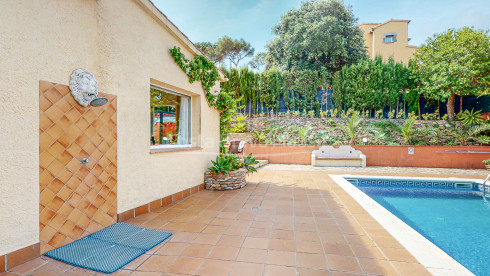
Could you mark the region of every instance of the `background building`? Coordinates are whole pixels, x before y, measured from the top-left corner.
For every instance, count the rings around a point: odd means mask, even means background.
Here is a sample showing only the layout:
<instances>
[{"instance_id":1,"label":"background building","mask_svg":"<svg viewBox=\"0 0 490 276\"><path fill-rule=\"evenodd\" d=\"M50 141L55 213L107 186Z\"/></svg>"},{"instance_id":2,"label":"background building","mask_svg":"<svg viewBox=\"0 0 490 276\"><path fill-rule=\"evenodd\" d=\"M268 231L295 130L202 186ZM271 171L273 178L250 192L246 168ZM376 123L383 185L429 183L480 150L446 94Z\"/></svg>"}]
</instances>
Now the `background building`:
<instances>
[{"instance_id":1,"label":"background building","mask_svg":"<svg viewBox=\"0 0 490 276\"><path fill-rule=\"evenodd\" d=\"M408 24L411 20L399 20L391 19L383 23L363 23L358 26L363 30L365 44L369 56L373 59L377 56L381 56L385 62L391 56L393 56L394 60L398 62L402 62L407 65L409 60L413 55L417 48L416 46L408 45L410 38L408 38Z\"/></svg>"}]
</instances>

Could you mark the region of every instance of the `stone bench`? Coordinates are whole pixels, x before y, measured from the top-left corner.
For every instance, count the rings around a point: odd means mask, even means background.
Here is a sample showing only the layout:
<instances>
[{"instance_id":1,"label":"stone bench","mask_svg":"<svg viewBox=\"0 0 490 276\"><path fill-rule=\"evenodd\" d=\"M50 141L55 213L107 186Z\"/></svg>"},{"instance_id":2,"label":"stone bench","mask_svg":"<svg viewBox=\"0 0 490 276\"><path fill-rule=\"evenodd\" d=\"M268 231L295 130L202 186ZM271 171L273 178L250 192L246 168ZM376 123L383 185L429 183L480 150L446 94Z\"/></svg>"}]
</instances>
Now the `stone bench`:
<instances>
[{"instance_id":1,"label":"stone bench","mask_svg":"<svg viewBox=\"0 0 490 276\"><path fill-rule=\"evenodd\" d=\"M311 164L314 168L316 166L319 167L366 167L366 157L360 150L356 150L352 147L343 145L336 148L332 146L322 146L320 149L312 151L311 158Z\"/></svg>"}]
</instances>

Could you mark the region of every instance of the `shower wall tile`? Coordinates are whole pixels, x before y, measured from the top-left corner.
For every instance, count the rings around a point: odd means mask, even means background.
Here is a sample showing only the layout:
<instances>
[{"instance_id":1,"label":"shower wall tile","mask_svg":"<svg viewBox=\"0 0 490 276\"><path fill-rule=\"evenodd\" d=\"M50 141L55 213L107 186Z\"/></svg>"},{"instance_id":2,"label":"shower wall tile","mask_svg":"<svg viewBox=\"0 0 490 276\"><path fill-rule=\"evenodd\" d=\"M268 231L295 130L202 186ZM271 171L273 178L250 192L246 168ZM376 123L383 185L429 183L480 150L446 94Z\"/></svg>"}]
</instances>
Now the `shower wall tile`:
<instances>
[{"instance_id":1,"label":"shower wall tile","mask_svg":"<svg viewBox=\"0 0 490 276\"><path fill-rule=\"evenodd\" d=\"M40 135L40 239L41 253L60 247L81 238L115 223L117 218L117 120L117 101L115 96L107 94L99 93L100 97L105 97L109 100L106 105L99 107L82 107L73 99L68 86L48 82L40 81L40 123L39 127ZM81 158L89 158L90 162L82 165Z\"/></svg>"}]
</instances>

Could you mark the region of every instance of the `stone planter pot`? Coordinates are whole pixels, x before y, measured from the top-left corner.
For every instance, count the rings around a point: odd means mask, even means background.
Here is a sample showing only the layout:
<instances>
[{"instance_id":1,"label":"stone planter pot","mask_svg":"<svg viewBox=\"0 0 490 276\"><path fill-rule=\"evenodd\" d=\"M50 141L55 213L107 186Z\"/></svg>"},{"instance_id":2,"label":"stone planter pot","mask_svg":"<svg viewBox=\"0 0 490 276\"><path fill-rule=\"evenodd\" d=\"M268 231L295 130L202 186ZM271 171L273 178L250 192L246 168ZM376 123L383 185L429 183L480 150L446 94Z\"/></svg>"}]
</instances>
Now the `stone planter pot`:
<instances>
[{"instance_id":1,"label":"stone planter pot","mask_svg":"<svg viewBox=\"0 0 490 276\"><path fill-rule=\"evenodd\" d=\"M230 190L242 188L246 185L246 178L247 170L242 168L238 169L229 173L220 173L216 174L210 171L205 172L204 176L204 180L205 188L209 190Z\"/></svg>"},{"instance_id":2,"label":"stone planter pot","mask_svg":"<svg viewBox=\"0 0 490 276\"><path fill-rule=\"evenodd\" d=\"M485 164L486 169L489 170L490 170L490 164Z\"/></svg>"}]
</instances>

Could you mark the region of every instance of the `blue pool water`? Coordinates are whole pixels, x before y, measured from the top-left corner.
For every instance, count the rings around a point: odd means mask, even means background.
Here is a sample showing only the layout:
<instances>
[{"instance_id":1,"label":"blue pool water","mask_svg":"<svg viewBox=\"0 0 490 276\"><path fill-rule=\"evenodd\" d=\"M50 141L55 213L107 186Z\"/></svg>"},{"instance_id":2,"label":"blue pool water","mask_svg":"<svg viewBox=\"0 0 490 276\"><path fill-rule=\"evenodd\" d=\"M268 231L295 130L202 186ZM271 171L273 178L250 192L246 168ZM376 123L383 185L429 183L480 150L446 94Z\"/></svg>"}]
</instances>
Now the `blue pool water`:
<instances>
[{"instance_id":1,"label":"blue pool water","mask_svg":"<svg viewBox=\"0 0 490 276\"><path fill-rule=\"evenodd\" d=\"M483 200L480 193L474 185L472 189L462 190L455 189L450 184L439 187L432 186L428 187L413 187L405 188L392 182L385 185L379 185L379 180L377 185L363 185L363 183L354 183L358 188L447 253L471 271L477 275L490 275L490 205Z\"/></svg>"}]
</instances>

